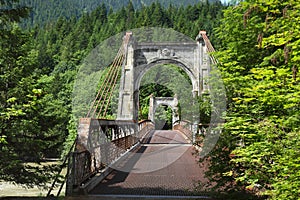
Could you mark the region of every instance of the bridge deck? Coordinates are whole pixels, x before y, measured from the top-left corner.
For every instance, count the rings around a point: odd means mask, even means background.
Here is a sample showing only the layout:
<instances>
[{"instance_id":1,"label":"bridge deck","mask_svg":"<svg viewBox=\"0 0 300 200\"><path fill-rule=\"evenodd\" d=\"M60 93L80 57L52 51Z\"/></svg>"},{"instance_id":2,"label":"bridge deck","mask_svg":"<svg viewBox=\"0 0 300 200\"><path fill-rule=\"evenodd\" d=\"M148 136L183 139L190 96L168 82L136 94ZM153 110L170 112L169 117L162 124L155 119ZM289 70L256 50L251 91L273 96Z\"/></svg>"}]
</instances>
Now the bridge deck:
<instances>
[{"instance_id":1,"label":"bridge deck","mask_svg":"<svg viewBox=\"0 0 300 200\"><path fill-rule=\"evenodd\" d=\"M196 189L199 182L204 182L208 181L204 177L204 167L200 168L194 153L194 148L187 141L181 133L177 131L154 131L148 135L150 137L143 139L143 144L118 164L119 165L114 166L115 170L90 192L93 195L101 196L102 195L148 195L185 196L202 195Z\"/></svg>"}]
</instances>

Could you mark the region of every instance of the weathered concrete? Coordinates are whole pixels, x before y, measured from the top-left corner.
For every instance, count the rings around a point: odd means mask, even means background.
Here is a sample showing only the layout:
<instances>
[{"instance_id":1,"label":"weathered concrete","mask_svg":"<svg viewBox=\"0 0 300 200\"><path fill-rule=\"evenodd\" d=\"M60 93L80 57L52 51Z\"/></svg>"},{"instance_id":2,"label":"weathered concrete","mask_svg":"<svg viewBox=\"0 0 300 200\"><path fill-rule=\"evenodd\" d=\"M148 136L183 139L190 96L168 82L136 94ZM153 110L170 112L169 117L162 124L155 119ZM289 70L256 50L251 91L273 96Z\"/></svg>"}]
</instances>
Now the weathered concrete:
<instances>
[{"instance_id":1,"label":"weathered concrete","mask_svg":"<svg viewBox=\"0 0 300 200\"><path fill-rule=\"evenodd\" d=\"M149 105L150 103L149 108L148 119L149 119L154 122L155 112L158 106L161 105L166 105L171 107L172 111L172 124L177 121L179 120L179 114L178 109L179 111L178 102L177 95L176 95L173 97L155 97L152 95L151 94Z\"/></svg>"},{"instance_id":2,"label":"weathered concrete","mask_svg":"<svg viewBox=\"0 0 300 200\"><path fill-rule=\"evenodd\" d=\"M131 36L126 51L126 61L122 70L120 85L119 99L117 119L124 120L138 120L139 87L142 78L149 69L159 64L175 64L187 73L192 83L193 91L191 91L195 96L200 94L209 88L205 82L206 77L208 77L210 69L210 59L206 45L203 40L199 39L194 42L184 43L137 43Z\"/></svg>"}]
</instances>

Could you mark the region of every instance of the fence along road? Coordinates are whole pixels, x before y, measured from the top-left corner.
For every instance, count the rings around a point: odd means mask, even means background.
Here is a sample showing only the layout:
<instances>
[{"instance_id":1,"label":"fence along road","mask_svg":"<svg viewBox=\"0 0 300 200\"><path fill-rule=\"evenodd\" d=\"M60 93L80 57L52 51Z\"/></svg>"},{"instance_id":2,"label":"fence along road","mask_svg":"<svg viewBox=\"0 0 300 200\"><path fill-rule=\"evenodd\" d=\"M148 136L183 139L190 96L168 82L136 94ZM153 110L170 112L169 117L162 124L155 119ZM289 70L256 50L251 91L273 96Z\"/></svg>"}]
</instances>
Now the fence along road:
<instances>
[{"instance_id":1,"label":"fence along road","mask_svg":"<svg viewBox=\"0 0 300 200\"><path fill-rule=\"evenodd\" d=\"M205 166L199 167L194 147L187 141L185 136L180 131L172 131L156 130L149 133L148 137L144 138L140 147L134 150L134 152L125 158L122 162L118 162L117 170L112 171L108 176L89 193L86 197L98 199L113 198L127 198L131 199L138 198L160 198L164 199L169 198L188 199L192 198L203 199L209 198L199 191L203 188L199 188L199 183L203 183L208 182L204 177ZM67 199L81 199L84 197L71 197Z\"/></svg>"}]
</instances>

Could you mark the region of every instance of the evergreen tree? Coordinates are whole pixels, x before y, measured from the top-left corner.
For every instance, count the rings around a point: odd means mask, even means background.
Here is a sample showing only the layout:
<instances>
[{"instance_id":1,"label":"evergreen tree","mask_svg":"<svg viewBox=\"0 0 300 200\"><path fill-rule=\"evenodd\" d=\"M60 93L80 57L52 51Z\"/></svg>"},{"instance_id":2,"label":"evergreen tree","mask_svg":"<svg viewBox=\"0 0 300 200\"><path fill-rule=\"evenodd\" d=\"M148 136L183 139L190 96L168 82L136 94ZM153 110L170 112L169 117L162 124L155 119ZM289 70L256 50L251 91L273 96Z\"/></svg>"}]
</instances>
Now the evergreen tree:
<instances>
[{"instance_id":1,"label":"evergreen tree","mask_svg":"<svg viewBox=\"0 0 300 200\"><path fill-rule=\"evenodd\" d=\"M120 32L134 28L145 26L169 27L185 33L194 38L197 33L202 27L195 22L203 15L199 8L203 3L188 8L166 7L170 2L154 3L150 6L150 1L145 1L141 9L137 9L135 1L130 2L124 7L118 10L109 9L109 5L102 4L92 12L93 1L77 1L73 0L59 1L43 1L29 0L27 5L33 7L33 11L37 11L37 7L40 12L30 12L30 8L18 6L18 0L0 0L0 64L1 68L0 75L0 101L1 105L0 142L1 151L0 164L1 179L19 183L43 185L50 176L51 170L46 170L39 167L34 168L25 164L30 161L39 163L48 157L59 157L63 150L63 144L66 139L70 141L75 138L77 122L71 112L71 97L74 81L79 66L89 51L105 39ZM29 14L31 18L30 23L35 25L32 31L25 31L19 28L16 23L20 21ZM212 19L203 22L203 27L207 25L212 29L208 24L219 19ZM145 94L152 90L150 86L145 88ZM156 86L164 93L168 92L164 88ZM120 8L120 2L111 1L111 5L116 3ZM162 34L160 39L172 37ZM77 5L81 8L73 10ZM46 8L53 9L52 13ZM145 35L145 40L149 37Z\"/></svg>"},{"instance_id":2,"label":"evergreen tree","mask_svg":"<svg viewBox=\"0 0 300 200\"><path fill-rule=\"evenodd\" d=\"M258 195L266 195L271 199L299 199L299 188L300 182L299 173L299 136L300 114L299 116L300 89L297 65L299 61L299 33L300 27L298 23L299 17L297 10L299 3L293 0L285 2L274 1L250 0L241 2L237 5L226 10L225 17L217 31L218 36L222 42L222 50L216 54L226 87L228 100L228 112L222 135L217 146L210 155L211 164L209 173L209 177L223 187L228 186L235 190L239 189L257 192Z\"/></svg>"},{"instance_id":3,"label":"evergreen tree","mask_svg":"<svg viewBox=\"0 0 300 200\"><path fill-rule=\"evenodd\" d=\"M0 21L6 24L1 33L3 37L0 40L0 65L1 69L0 78L0 85L1 89L0 102L1 106L0 111L0 147L1 151L0 164L0 176L1 180L10 181L16 183L25 184L28 186L38 185L43 187L52 176L52 171L56 167L37 165L47 157L55 157L59 156L65 138L68 133L61 131L61 124L68 122L68 118L64 103L54 96L49 94L54 85L49 86L49 79L41 78L41 72L38 67L38 51L33 48L34 44L30 33L22 31L15 22L19 21L18 12L21 11L20 16L24 16L22 12L27 12L27 8L18 7L16 11L12 4L4 2L3 7L11 7L3 12L2 12ZM27 164L29 162L36 163L35 165ZM13 13L13 18L9 15Z\"/></svg>"}]
</instances>

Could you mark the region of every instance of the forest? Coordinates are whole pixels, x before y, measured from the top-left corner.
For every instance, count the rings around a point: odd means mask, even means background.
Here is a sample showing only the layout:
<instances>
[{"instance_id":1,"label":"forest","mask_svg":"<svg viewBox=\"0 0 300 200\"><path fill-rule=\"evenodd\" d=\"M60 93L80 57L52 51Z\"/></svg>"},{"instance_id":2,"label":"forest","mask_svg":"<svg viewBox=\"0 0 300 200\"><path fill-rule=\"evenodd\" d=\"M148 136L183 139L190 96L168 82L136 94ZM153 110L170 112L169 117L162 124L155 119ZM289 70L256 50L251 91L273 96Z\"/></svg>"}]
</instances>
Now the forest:
<instances>
[{"instance_id":1,"label":"forest","mask_svg":"<svg viewBox=\"0 0 300 200\"><path fill-rule=\"evenodd\" d=\"M61 16L65 18L69 18L74 17L78 19L80 17L85 13L89 13L99 6L104 4L108 10L113 10L115 11L131 3L135 9L139 9L143 7L149 6L155 1L149 0L125 0L121 1L117 0L90 0L86 1L80 0L66 0L62 1L58 0L45 1L37 0L20 0L20 4L30 7L31 11L29 17L23 21L22 27L30 27L38 25L43 25L49 22L54 21ZM184 1L178 0L173 1L171 0L160 0L159 3L165 8L171 5L178 7L183 6L194 5L199 2L196 0L188 0ZM214 0L209 0L209 2L217 2Z\"/></svg>"},{"instance_id":2,"label":"forest","mask_svg":"<svg viewBox=\"0 0 300 200\"><path fill-rule=\"evenodd\" d=\"M225 6L219 1L206 2L190 1L184 6L177 0L174 5L167 1L141 4L142 1L129 1L122 5L115 6L115 1L110 1L106 4L93 4L93 1L64 1L81 4L77 10L72 6L55 1L57 6L50 6L51 12L44 8L49 6L46 1L0 0L0 129L0 179L18 184L43 187L54 177L57 166L43 166L38 164L50 158L63 158L71 144L75 140L78 119L72 114L72 94L75 79L82 61L97 45L109 37L128 30L141 27L154 27L171 28L194 39L200 30L206 30L216 51L213 55L219 61L217 66L221 73L226 91L227 110L221 136L217 144L207 157L201 158L198 162L209 161L210 165L206 175L214 184L210 189L216 194L223 195L219 198L236 199L298 199L300 184L300 86L299 82L300 44L300 3L296 0L282 2L277 0L247 0ZM174 94L158 85L148 85L140 89L147 105L146 97L153 91L159 91L170 96ZM162 70L162 74L167 74L169 70ZM25 163L36 163L39 165L29 165ZM73 9L64 9L62 5ZM206 105L199 109L207 109Z\"/></svg>"}]
</instances>

